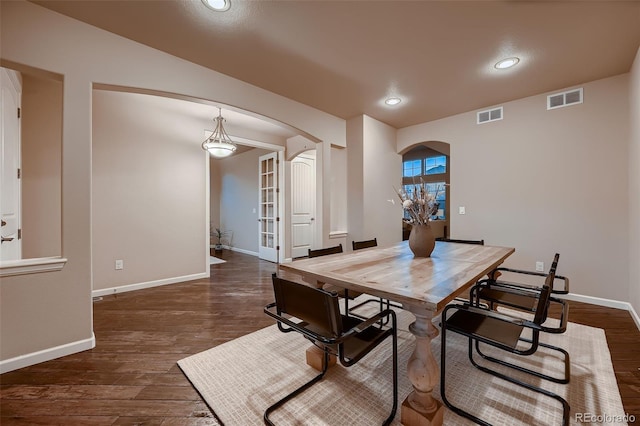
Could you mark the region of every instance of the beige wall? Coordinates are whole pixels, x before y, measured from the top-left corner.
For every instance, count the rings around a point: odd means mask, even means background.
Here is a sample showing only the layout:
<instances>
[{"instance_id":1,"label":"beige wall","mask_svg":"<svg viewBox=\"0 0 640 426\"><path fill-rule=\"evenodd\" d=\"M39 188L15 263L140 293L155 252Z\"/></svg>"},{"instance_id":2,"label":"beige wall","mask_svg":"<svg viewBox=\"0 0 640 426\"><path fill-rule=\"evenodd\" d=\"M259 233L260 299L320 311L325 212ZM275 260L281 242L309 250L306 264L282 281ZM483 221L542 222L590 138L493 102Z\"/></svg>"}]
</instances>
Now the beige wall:
<instances>
[{"instance_id":1,"label":"beige wall","mask_svg":"<svg viewBox=\"0 0 640 426\"><path fill-rule=\"evenodd\" d=\"M55 13L29 2L19 1L0 2L0 52L2 59L64 75L62 182L62 255L69 260L62 271L3 278L1 283L0 318L0 363L8 363L16 359L37 361L88 348L92 346L92 255L91 192L92 83L98 83L172 93L206 99L268 116L306 132L318 139L341 145L345 144L345 124L343 120L256 87ZM329 211L323 212L329 223Z\"/></svg>"},{"instance_id":2,"label":"beige wall","mask_svg":"<svg viewBox=\"0 0 640 426\"><path fill-rule=\"evenodd\" d=\"M270 152L266 150L256 148L238 155L232 156L215 162L220 174L220 225L224 231L231 231L233 235L232 246L237 249L252 253L258 253L259 171L259 157Z\"/></svg>"},{"instance_id":3,"label":"beige wall","mask_svg":"<svg viewBox=\"0 0 640 426\"><path fill-rule=\"evenodd\" d=\"M63 82L59 81L23 74L22 87L22 112L21 119L22 153L22 252L23 258L35 258L61 255L61 201L62 111Z\"/></svg>"},{"instance_id":4,"label":"beige wall","mask_svg":"<svg viewBox=\"0 0 640 426\"><path fill-rule=\"evenodd\" d=\"M379 245L388 245L402 240L401 209L398 203L393 204L387 200L395 200L394 187L399 188L401 184L402 157L396 151L396 129L365 115L350 119L347 123L348 145L348 228L349 232L348 245L350 241L377 238Z\"/></svg>"},{"instance_id":5,"label":"beige wall","mask_svg":"<svg viewBox=\"0 0 640 426\"><path fill-rule=\"evenodd\" d=\"M364 210L362 219L364 223L363 234L353 239L368 239L376 237L379 245L390 245L402 240L402 210L398 203L393 204L387 200L395 199L395 189L401 187L402 165L402 157L396 151L396 129L386 124L364 115L364 143L363 160Z\"/></svg>"},{"instance_id":6,"label":"beige wall","mask_svg":"<svg viewBox=\"0 0 640 426\"><path fill-rule=\"evenodd\" d=\"M629 172L629 267L630 302L640 316L640 262L637 261L640 257L640 47L630 73L630 106L629 115L630 119Z\"/></svg>"},{"instance_id":7,"label":"beige wall","mask_svg":"<svg viewBox=\"0 0 640 426\"><path fill-rule=\"evenodd\" d=\"M533 269L537 260L545 261L547 267L555 251L561 254L559 272L572 278L572 293L623 301L629 298L628 217L629 213L628 166L628 133L629 123L628 102L629 76L624 75L584 84L584 104L546 111L546 94L527 98L504 104L504 120L477 125L475 111L428 123L401 129L398 134L398 147L400 151L416 143L433 139L451 143L451 206L452 210L450 235L454 238L484 238L487 244L514 246L517 252L507 260L508 265ZM458 206L466 206L466 215L457 214Z\"/></svg>"},{"instance_id":8,"label":"beige wall","mask_svg":"<svg viewBox=\"0 0 640 426\"><path fill-rule=\"evenodd\" d=\"M163 106L168 100L156 96L95 90L93 94L92 181L93 211L93 288L96 290L208 273L208 253L204 250L208 243L208 232L206 225L206 171L207 153L202 150L199 143L204 128L193 125ZM114 264L116 259L124 260L124 269L115 271Z\"/></svg>"}]
</instances>

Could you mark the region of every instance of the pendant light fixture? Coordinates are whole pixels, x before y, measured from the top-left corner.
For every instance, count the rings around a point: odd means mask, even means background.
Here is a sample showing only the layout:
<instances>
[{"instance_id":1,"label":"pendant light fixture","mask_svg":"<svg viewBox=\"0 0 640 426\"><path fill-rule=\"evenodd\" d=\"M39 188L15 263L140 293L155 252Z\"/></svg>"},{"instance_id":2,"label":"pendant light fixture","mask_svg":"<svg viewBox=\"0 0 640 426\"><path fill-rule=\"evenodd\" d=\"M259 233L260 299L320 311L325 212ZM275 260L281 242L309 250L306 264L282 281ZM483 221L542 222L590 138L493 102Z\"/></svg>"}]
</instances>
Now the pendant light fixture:
<instances>
[{"instance_id":1,"label":"pendant light fixture","mask_svg":"<svg viewBox=\"0 0 640 426\"><path fill-rule=\"evenodd\" d=\"M223 126L224 119L221 114L221 109L219 108L219 115L213 119L216 123L214 131L202 144L202 148L210 153L213 157L222 158L231 155L237 148L236 144L231 139L225 130Z\"/></svg>"}]
</instances>

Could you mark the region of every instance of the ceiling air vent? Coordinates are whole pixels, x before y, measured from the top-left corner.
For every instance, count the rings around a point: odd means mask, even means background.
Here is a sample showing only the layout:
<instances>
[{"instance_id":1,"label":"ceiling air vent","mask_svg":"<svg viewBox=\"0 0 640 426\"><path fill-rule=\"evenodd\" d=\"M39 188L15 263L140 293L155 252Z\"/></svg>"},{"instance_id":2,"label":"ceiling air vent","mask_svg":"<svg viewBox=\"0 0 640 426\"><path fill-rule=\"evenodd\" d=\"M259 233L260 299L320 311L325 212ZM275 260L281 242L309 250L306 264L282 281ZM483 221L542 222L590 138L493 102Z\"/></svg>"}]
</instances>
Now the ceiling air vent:
<instances>
[{"instance_id":1,"label":"ceiling air vent","mask_svg":"<svg viewBox=\"0 0 640 426\"><path fill-rule=\"evenodd\" d=\"M554 94L547 97L547 110L568 106L575 104L579 104L583 102L583 88L579 88L568 91L563 92Z\"/></svg>"},{"instance_id":2,"label":"ceiling air vent","mask_svg":"<svg viewBox=\"0 0 640 426\"><path fill-rule=\"evenodd\" d=\"M503 107L499 107L490 110L482 111L477 113L477 124L480 124L493 121L502 120L503 116Z\"/></svg>"}]
</instances>

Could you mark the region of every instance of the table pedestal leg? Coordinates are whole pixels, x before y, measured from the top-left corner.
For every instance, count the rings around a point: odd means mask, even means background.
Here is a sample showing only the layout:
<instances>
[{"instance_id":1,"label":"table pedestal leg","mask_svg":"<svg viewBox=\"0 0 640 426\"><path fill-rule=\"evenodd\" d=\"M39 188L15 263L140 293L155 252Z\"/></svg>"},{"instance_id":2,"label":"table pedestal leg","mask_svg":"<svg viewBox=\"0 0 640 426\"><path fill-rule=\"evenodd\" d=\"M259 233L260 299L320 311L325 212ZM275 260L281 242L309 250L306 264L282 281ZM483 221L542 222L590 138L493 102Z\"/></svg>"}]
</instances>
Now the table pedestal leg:
<instances>
[{"instance_id":1,"label":"table pedestal leg","mask_svg":"<svg viewBox=\"0 0 640 426\"><path fill-rule=\"evenodd\" d=\"M409 329L416 339L416 347L408 362L407 369L409 379L414 389L403 402L401 408L401 421L403 425L408 426L418 425L423 426L440 426L443 422L444 409L441 403L433 397L432 391L439 382L439 368L431 349L431 339L438 336L438 331L431 322L432 313L415 309L410 311L416 316L416 321L410 325Z\"/></svg>"}]
</instances>

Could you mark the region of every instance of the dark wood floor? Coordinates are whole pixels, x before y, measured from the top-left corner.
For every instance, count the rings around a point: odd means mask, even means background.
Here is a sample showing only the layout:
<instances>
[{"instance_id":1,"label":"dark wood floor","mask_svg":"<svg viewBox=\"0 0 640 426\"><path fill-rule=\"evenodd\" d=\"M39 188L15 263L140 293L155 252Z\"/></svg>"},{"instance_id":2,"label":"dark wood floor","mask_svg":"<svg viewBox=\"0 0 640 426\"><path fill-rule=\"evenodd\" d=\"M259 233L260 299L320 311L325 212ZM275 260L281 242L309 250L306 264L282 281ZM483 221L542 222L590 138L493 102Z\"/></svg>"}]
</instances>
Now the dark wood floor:
<instances>
[{"instance_id":1,"label":"dark wood floor","mask_svg":"<svg viewBox=\"0 0 640 426\"><path fill-rule=\"evenodd\" d=\"M238 253L226 251L221 255L228 263L212 266L211 278L105 297L94 303L94 328L97 344L95 349L1 375L0 422L3 426L19 424L40 425L206 425L217 424L213 415L176 365L178 360L272 324L271 320L263 314L262 307L272 300L270 276L276 269L274 264ZM620 390L626 412L640 418L640 334L628 312L578 303L571 303L570 321L605 328Z\"/></svg>"}]
</instances>

